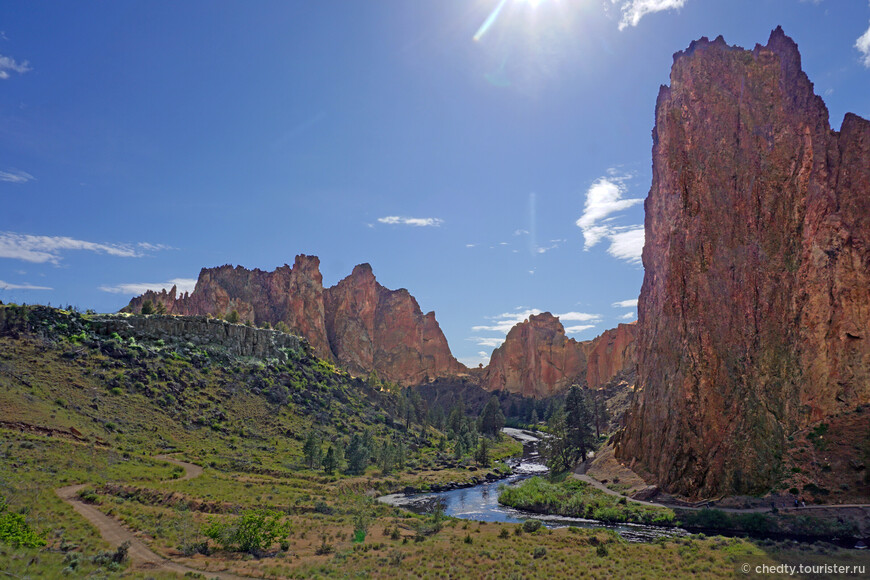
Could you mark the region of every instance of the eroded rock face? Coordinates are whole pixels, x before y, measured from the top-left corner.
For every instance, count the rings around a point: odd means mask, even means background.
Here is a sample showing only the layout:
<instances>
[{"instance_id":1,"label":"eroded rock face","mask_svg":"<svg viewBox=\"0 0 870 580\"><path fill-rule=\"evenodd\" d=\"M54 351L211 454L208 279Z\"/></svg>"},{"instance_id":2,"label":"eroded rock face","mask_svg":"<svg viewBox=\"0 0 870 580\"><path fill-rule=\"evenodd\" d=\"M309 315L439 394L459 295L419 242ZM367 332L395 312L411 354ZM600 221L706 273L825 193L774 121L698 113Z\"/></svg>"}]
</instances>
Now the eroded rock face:
<instances>
[{"instance_id":1,"label":"eroded rock face","mask_svg":"<svg viewBox=\"0 0 870 580\"><path fill-rule=\"evenodd\" d=\"M466 368L453 358L446 340L432 311L424 316L415 298L406 289L390 290L377 283L369 263L356 266L351 275L326 291L327 330L330 344L339 362L347 368L359 373L375 370L380 378L406 385L422 384L440 377L450 376L467 372Z\"/></svg>"},{"instance_id":2,"label":"eroded rock face","mask_svg":"<svg viewBox=\"0 0 870 580\"><path fill-rule=\"evenodd\" d=\"M351 275L329 289L324 290L317 256L296 256L293 267L285 265L272 272L227 266L202 270L193 293L177 297L175 288L157 293L150 291L133 299L124 311L139 312L145 300L163 305L169 315L218 315L224 318L235 309L242 322L286 324L291 332L307 339L317 356L334 361L356 374L366 374L374 370L381 378L405 385L419 384L437 378L468 372L452 355L433 313L424 315L415 299L404 289L391 291L378 284L368 263L357 266Z\"/></svg>"},{"instance_id":3,"label":"eroded rock face","mask_svg":"<svg viewBox=\"0 0 870 580\"><path fill-rule=\"evenodd\" d=\"M149 299L153 304L164 304L167 314L186 315L212 315L224 318L234 310L239 313L240 321L258 325L267 322L274 326L281 322L287 325L292 333L305 337L311 345L316 355L327 360L334 360L327 338L323 297L322 277L319 268L319 258L315 256L298 255L292 268L286 264L272 272L227 265L215 268L205 268L201 270L194 292L176 298L176 288L158 293L151 291L133 299L123 311L139 312L144 302Z\"/></svg>"},{"instance_id":4,"label":"eroded rock face","mask_svg":"<svg viewBox=\"0 0 870 580\"><path fill-rule=\"evenodd\" d=\"M598 388L610 381L619 374L628 370L636 364L636 342L637 326L635 322L628 324L620 324L614 329L607 330L594 340L582 343L586 349L587 366L586 373L586 383L591 388Z\"/></svg>"},{"instance_id":5,"label":"eroded rock face","mask_svg":"<svg viewBox=\"0 0 870 580\"><path fill-rule=\"evenodd\" d=\"M539 315L533 315L527 320L514 326L508 334L503 344L493 352L490 363L483 371L480 385L489 390L502 390L530 397L545 398L566 390L574 383L593 389L600 389L619 375L630 373L636 364L635 349L636 324L619 324L617 328L608 330L592 340L580 342L566 337L564 328L558 318L547 312Z\"/></svg>"},{"instance_id":6,"label":"eroded rock face","mask_svg":"<svg viewBox=\"0 0 870 580\"><path fill-rule=\"evenodd\" d=\"M563 326L557 317L546 312L538 315L531 315L528 320L514 326L509 332L503 344L494 350L483 380L483 387L489 390L504 390L530 397L544 398L566 389L583 378L586 371L586 356L581 343L566 337Z\"/></svg>"},{"instance_id":7,"label":"eroded rock face","mask_svg":"<svg viewBox=\"0 0 870 580\"><path fill-rule=\"evenodd\" d=\"M657 101L653 151L653 182L646 203L644 262L645 276L639 300L638 392L616 452L621 459L635 461L669 491L695 496L764 491L776 482L786 434L827 416L851 410L870 398L870 122L848 114L839 133L830 129L826 107L802 71L797 45L778 28L766 44L749 51L703 38L675 56L670 87L662 87Z\"/></svg>"}]
</instances>

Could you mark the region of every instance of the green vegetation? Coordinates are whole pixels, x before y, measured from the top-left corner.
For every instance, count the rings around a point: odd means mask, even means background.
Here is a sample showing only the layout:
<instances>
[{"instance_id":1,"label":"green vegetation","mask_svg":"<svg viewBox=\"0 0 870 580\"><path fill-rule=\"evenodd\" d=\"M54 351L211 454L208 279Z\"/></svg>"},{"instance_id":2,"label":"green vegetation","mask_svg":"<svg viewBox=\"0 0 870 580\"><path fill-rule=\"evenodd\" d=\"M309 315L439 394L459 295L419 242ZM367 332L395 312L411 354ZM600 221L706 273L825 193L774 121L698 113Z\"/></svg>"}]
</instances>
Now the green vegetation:
<instances>
[{"instance_id":1,"label":"green vegetation","mask_svg":"<svg viewBox=\"0 0 870 580\"><path fill-rule=\"evenodd\" d=\"M548 466L552 471L559 473L571 470L578 463L586 460L587 454L594 449L597 443L597 437L593 433L594 427L603 423L606 411L602 403L596 406L590 394L576 385L571 385L563 406L555 408L548 419L547 427L550 437L545 440L544 449Z\"/></svg>"},{"instance_id":2,"label":"green vegetation","mask_svg":"<svg viewBox=\"0 0 870 580\"><path fill-rule=\"evenodd\" d=\"M376 388L314 357L307 350L289 351L287 361L238 359L205 345L127 339L96 334L87 315L44 308L0 307L0 327L17 319L15 332L0 338L0 492L9 501L1 516L17 538L28 529L34 542L0 540L0 569L11 578L177 578L171 571L138 567L128 559L126 547L109 547L89 523L54 493L59 486L87 484L78 497L136 532L156 554L199 569L222 570L245 576L273 578L360 577L483 577L496 571L503 577L566 577L573 576L670 578L677 576L731 577L736 559L751 556L773 563L761 548L743 540L704 539L691 543L627 544L604 530L546 530L524 533L520 525L457 521L440 513L417 515L376 502L372 497L412 487L416 489L506 472L501 459L520 452L521 446L509 437L482 437L484 418L452 400L449 414L408 391ZM166 453L204 467L202 475L188 480L178 468L154 457ZM534 401L517 412L547 416L548 406ZM485 447L493 469L481 469L473 455Z\"/></svg>"},{"instance_id":3,"label":"green vegetation","mask_svg":"<svg viewBox=\"0 0 870 580\"><path fill-rule=\"evenodd\" d=\"M257 555L267 551L279 540L283 540L289 530L289 526L282 521L282 515L277 512L270 510L249 510L229 522L211 518L203 530L203 535L218 542L224 550L248 552Z\"/></svg>"},{"instance_id":4,"label":"green vegetation","mask_svg":"<svg viewBox=\"0 0 870 580\"><path fill-rule=\"evenodd\" d=\"M621 523L625 522L664 525L671 525L674 520L674 512L669 509L645 506L630 502L605 493L582 481L573 479L566 479L556 482L550 482L540 477L533 477L516 486L506 486L501 488L499 502L504 505L533 512L581 518L588 518L610 523Z\"/></svg>"},{"instance_id":5,"label":"green vegetation","mask_svg":"<svg viewBox=\"0 0 870 580\"><path fill-rule=\"evenodd\" d=\"M46 545L46 540L42 537L33 531L27 523L24 515L15 513L11 513L7 511L8 506L5 498L0 497L0 543L4 543L16 547L22 546L32 548L37 548Z\"/></svg>"}]
</instances>

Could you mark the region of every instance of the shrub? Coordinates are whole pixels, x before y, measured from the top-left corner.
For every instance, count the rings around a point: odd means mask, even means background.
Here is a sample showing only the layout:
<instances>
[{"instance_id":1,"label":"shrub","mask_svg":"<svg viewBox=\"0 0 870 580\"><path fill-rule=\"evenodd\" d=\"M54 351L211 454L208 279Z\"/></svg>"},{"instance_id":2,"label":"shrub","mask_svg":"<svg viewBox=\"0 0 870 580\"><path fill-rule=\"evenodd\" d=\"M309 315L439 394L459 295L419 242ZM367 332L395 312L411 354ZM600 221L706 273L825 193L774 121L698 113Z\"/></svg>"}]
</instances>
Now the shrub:
<instances>
[{"instance_id":1,"label":"shrub","mask_svg":"<svg viewBox=\"0 0 870 580\"><path fill-rule=\"evenodd\" d=\"M547 552L546 548L542 546L537 546L539 547L535 547L532 554L534 559L538 559L543 557L546 556Z\"/></svg>"},{"instance_id":2,"label":"shrub","mask_svg":"<svg viewBox=\"0 0 870 580\"><path fill-rule=\"evenodd\" d=\"M522 526L523 531L530 533L536 532L541 528L542 524L541 520L533 519L529 519L522 523L524 524Z\"/></svg>"},{"instance_id":3,"label":"shrub","mask_svg":"<svg viewBox=\"0 0 870 580\"><path fill-rule=\"evenodd\" d=\"M507 539L509 537L510 533L508 529L506 528L502 528L499 534L499 537L503 539Z\"/></svg>"},{"instance_id":4,"label":"shrub","mask_svg":"<svg viewBox=\"0 0 870 580\"><path fill-rule=\"evenodd\" d=\"M6 512L7 506L5 498L0 497L0 542L17 547L39 548L46 545L46 540L32 530L26 522L24 515L20 514Z\"/></svg>"},{"instance_id":5,"label":"shrub","mask_svg":"<svg viewBox=\"0 0 870 580\"><path fill-rule=\"evenodd\" d=\"M211 519L203 530L203 535L216 541L226 550L254 553L265 551L273 544L287 534L287 525L281 522L281 514L270 510L251 510L245 512L232 523Z\"/></svg>"}]
</instances>

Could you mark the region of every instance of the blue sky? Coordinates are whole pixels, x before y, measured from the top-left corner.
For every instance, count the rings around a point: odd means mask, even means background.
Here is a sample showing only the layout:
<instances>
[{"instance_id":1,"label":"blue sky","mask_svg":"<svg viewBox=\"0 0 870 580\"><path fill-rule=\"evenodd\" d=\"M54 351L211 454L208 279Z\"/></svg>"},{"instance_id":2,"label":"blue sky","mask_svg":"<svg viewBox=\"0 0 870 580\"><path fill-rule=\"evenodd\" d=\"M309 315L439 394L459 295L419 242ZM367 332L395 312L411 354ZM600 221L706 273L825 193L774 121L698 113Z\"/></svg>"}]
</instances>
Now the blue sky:
<instances>
[{"instance_id":1,"label":"blue sky","mask_svg":"<svg viewBox=\"0 0 870 580\"><path fill-rule=\"evenodd\" d=\"M734 0L385 0L362 2L320 0L309 2L5 2L0 15L0 301L61 304L114 312L144 288L194 280L201 268L229 263L271 270L302 253L318 255L327 287L348 274L356 263L369 262L383 286L409 289L425 311L434 310L456 356L468 364L484 363L512 324L534 311L556 312L575 339L589 339L622 321L633 320L642 277L643 205L651 179L651 130L658 86L667 84L672 55L699 37L723 35L728 43L751 48L779 24L800 45L804 69L827 104L835 130L847 111L870 118L870 5L866 1Z\"/></svg>"}]
</instances>

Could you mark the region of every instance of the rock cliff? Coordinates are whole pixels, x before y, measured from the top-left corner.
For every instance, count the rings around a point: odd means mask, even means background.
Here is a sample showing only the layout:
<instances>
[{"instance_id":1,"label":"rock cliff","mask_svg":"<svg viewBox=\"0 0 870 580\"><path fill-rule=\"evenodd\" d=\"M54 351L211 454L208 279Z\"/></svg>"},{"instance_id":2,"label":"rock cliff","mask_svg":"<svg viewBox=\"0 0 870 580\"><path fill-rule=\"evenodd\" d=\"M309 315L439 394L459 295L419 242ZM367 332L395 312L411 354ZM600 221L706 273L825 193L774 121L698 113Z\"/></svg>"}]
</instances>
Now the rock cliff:
<instances>
[{"instance_id":1,"label":"rock cliff","mask_svg":"<svg viewBox=\"0 0 870 580\"><path fill-rule=\"evenodd\" d=\"M538 398L547 397L566 389L586 373L586 357L583 349L577 341L567 338L561 321L548 312L531 316L527 320L514 326L509 332L503 344L493 351L490 362L483 377L483 387L489 390L504 390L525 396Z\"/></svg>"},{"instance_id":2,"label":"rock cliff","mask_svg":"<svg viewBox=\"0 0 870 580\"><path fill-rule=\"evenodd\" d=\"M177 297L175 288L158 293L151 291L133 299L122 311L139 313L145 301L164 305L167 314L184 315L211 315L225 318L233 311L238 312L240 321L260 325L267 322L274 326L284 322L292 333L305 337L319 357L334 361L328 342L325 324L322 279L319 269L319 259L315 256L298 255L292 268L286 264L272 272L227 265L215 268L205 268L201 270L194 292Z\"/></svg>"},{"instance_id":3,"label":"rock cliff","mask_svg":"<svg viewBox=\"0 0 870 580\"><path fill-rule=\"evenodd\" d=\"M586 374L586 384L591 388L598 388L606 384L619 374L633 369L636 364L636 344L637 324L633 322L629 324L620 324L614 329L607 330L594 340L582 343L586 352L587 363Z\"/></svg>"},{"instance_id":4,"label":"rock cliff","mask_svg":"<svg viewBox=\"0 0 870 580\"><path fill-rule=\"evenodd\" d=\"M489 364L484 370L480 385L489 390L503 390L529 397L544 398L557 394L575 383L594 389L601 388L618 375L632 371L635 364L635 324L621 324L615 329L608 330L593 340L580 342L566 337L564 328L559 319L548 312L544 312L516 325L511 329L502 345L494 350Z\"/></svg>"},{"instance_id":5,"label":"rock cliff","mask_svg":"<svg viewBox=\"0 0 870 580\"><path fill-rule=\"evenodd\" d=\"M236 310L241 321L260 325L267 322L273 326L284 324L290 332L306 338L317 356L337 362L352 372L363 375L375 370L381 378L405 385L425 383L438 377L460 374L468 371L453 357L433 312L424 315L415 299L404 289L392 291L378 284L368 263L357 266L352 274L333 287L324 290L317 256L296 256L293 267L285 265L272 272L228 266L202 269L193 293L178 297L176 288L158 293L151 291L133 299L123 311L139 312L146 300L162 305L168 314L226 316Z\"/></svg>"},{"instance_id":6,"label":"rock cliff","mask_svg":"<svg viewBox=\"0 0 870 580\"><path fill-rule=\"evenodd\" d=\"M616 453L651 474L665 490L695 496L765 491L778 481L787 434L830 415L852 411L870 397L870 123L849 113L838 133L830 129L827 109L803 71L797 45L777 27L766 44L751 51L725 45L724 39L694 41L687 51L675 54L670 86L662 87L657 101L653 134L653 181L645 206L644 280L639 300L638 357L638 390Z\"/></svg>"}]
</instances>

